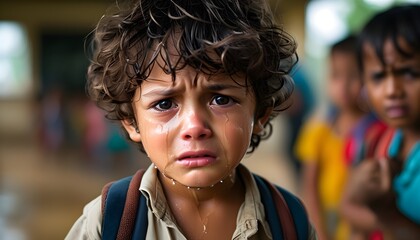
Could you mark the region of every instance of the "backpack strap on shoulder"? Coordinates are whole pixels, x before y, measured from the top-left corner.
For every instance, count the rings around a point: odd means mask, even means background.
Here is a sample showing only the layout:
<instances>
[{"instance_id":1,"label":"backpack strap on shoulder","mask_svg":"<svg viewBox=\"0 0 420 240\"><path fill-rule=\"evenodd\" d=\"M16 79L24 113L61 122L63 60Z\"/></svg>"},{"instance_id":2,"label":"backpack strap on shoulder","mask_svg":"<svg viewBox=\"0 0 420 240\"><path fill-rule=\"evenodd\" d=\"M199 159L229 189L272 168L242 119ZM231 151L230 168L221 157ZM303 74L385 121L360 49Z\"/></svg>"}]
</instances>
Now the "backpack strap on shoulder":
<instances>
[{"instance_id":1,"label":"backpack strap on shoulder","mask_svg":"<svg viewBox=\"0 0 420 240\"><path fill-rule=\"evenodd\" d=\"M309 233L309 223L305 209L302 203L297 198L287 191L279 187L277 187L260 176L253 174L261 195L261 199L264 205L268 223L274 239L288 239L286 240L308 239Z\"/></svg>"},{"instance_id":2,"label":"backpack strap on shoulder","mask_svg":"<svg viewBox=\"0 0 420 240\"><path fill-rule=\"evenodd\" d=\"M367 158L371 158L375 157L375 152L381 138L387 130L389 128L382 122L378 121L366 130L362 145L363 151L359 160L359 162Z\"/></svg>"},{"instance_id":3,"label":"backpack strap on shoulder","mask_svg":"<svg viewBox=\"0 0 420 240\"><path fill-rule=\"evenodd\" d=\"M266 216L268 224L269 224L272 236L273 236L273 240L275 240L288 239L283 235L282 226L282 225L280 221L280 217L276 210L275 212L276 207L273 199L271 196L270 190L260 176L254 174L254 177L258 187L261 196L261 200L264 206Z\"/></svg>"},{"instance_id":4,"label":"backpack strap on shoulder","mask_svg":"<svg viewBox=\"0 0 420 240\"><path fill-rule=\"evenodd\" d=\"M109 239L125 239L131 239L135 224L137 224L136 218L138 214L139 203L142 198L139 189L142 177L145 171L143 170L138 170L133 176L124 178L120 180L106 184L102 191L102 214L103 218L102 223L102 239L106 240ZM147 213L146 215L146 222L147 220ZM144 203L145 205L145 198Z\"/></svg>"},{"instance_id":5,"label":"backpack strap on shoulder","mask_svg":"<svg viewBox=\"0 0 420 240\"><path fill-rule=\"evenodd\" d=\"M288 191L280 187L276 186L277 189L281 194L286 202L287 205L290 211L289 211L293 217L292 219L294 223L295 229L295 233L297 233L297 239L302 240L307 240L309 237L310 229L310 225L307 212L305 207L301 200L294 195L292 194Z\"/></svg>"},{"instance_id":6,"label":"backpack strap on shoulder","mask_svg":"<svg viewBox=\"0 0 420 240\"><path fill-rule=\"evenodd\" d=\"M140 195L139 206L138 210L137 211L137 215L134 227L133 235L132 239L138 239L136 240L146 239L146 236L148 228L148 209L146 201L147 201L145 197L142 195Z\"/></svg>"},{"instance_id":7,"label":"backpack strap on shoulder","mask_svg":"<svg viewBox=\"0 0 420 240\"><path fill-rule=\"evenodd\" d=\"M383 158L389 157L388 150L392 140L395 133L395 129L389 128L383 134L380 138L379 138L377 146L375 150L375 155L374 155L379 161L382 157Z\"/></svg>"}]
</instances>

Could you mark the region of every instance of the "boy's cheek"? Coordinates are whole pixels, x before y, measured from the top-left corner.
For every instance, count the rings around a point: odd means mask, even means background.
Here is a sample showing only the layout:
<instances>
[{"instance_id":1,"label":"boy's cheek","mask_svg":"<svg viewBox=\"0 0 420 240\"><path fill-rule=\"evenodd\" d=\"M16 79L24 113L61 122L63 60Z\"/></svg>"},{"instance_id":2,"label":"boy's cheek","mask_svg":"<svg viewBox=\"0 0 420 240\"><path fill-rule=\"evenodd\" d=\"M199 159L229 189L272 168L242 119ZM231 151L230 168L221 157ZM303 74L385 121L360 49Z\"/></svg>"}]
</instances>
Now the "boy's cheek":
<instances>
[{"instance_id":1,"label":"boy's cheek","mask_svg":"<svg viewBox=\"0 0 420 240\"><path fill-rule=\"evenodd\" d=\"M251 132L252 126L251 124L236 124L232 122L226 124L226 128L224 130L224 134L228 140L231 139L238 139L243 141L248 138L250 138L252 131Z\"/></svg>"},{"instance_id":2,"label":"boy's cheek","mask_svg":"<svg viewBox=\"0 0 420 240\"><path fill-rule=\"evenodd\" d=\"M381 100L382 90L379 89L371 84L366 84L366 86L367 100L371 108L375 111L379 110L378 107L378 101L380 102Z\"/></svg>"},{"instance_id":3,"label":"boy's cheek","mask_svg":"<svg viewBox=\"0 0 420 240\"><path fill-rule=\"evenodd\" d=\"M252 118L250 119L239 118L237 121L233 121L236 119L233 119L227 122L226 123L225 127L221 136L224 136L226 143L224 144L234 146L233 150L234 149L238 149L244 150L248 149L248 147L253 131L253 122Z\"/></svg>"}]
</instances>

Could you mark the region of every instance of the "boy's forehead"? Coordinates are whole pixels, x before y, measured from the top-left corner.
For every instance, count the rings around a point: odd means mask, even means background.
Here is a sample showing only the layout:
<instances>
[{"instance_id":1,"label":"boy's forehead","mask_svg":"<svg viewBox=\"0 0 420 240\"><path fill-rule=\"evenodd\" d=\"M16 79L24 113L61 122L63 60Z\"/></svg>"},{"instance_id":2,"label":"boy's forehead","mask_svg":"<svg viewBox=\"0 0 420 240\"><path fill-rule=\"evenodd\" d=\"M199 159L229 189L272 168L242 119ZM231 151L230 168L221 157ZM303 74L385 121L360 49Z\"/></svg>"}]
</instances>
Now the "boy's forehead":
<instances>
[{"instance_id":1,"label":"boy's forehead","mask_svg":"<svg viewBox=\"0 0 420 240\"><path fill-rule=\"evenodd\" d=\"M154 41L151 47L148 51L147 55L150 60L161 67L165 71L179 70L188 65L192 65L191 62L202 62L201 66L206 64L202 58L206 58L209 60L216 62L221 62L221 57L212 49L203 47L202 49L185 49L185 47L181 46L179 32L171 33L166 40L158 41ZM223 69L216 69L212 72L223 71ZM199 72L200 70L196 68L195 72Z\"/></svg>"},{"instance_id":2,"label":"boy's forehead","mask_svg":"<svg viewBox=\"0 0 420 240\"><path fill-rule=\"evenodd\" d=\"M192 81L194 85L205 82L227 82L236 83L245 87L247 79L245 74L238 72L231 74L227 74L224 69L207 71L206 69L200 69L188 63L187 61L175 44L176 40L176 33L172 40L170 37L166 42L155 42L148 55L153 59L153 56L155 56L153 64L146 81L155 81L159 82L166 81L170 81L174 84L187 80ZM214 51L210 52L206 52L206 56L212 58L217 62L220 57Z\"/></svg>"},{"instance_id":3,"label":"boy's forehead","mask_svg":"<svg viewBox=\"0 0 420 240\"><path fill-rule=\"evenodd\" d=\"M335 50L337 51L332 52L329 57L330 58L330 62L333 63L337 59L342 59L354 61L356 60L356 53L351 51Z\"/></svg>"},{"instance_id":4,"label":"boy's forehead","mask_svg":"<svg viewBox=\"0 0 420 240\"><path fill-rule=\"evenodd\" d=\"M174 45L174 43L170 43L173 41L162 42L162 41L159 42L155 41L150 50L148 54L151 58L151 60L158 64L161 68L166 67L164 68L169 68L176 67L177 63L179 63L183 60L181 56L181 54Z\"/></svg>"},{"instance_id":5,"label":"boy's forehead","mask_svg":"<svg viewBox=\"0 0 420 240\"><path fill-rule=\"evenodd\" d=\"M379 60L386 65L394 63L397 61L399 61L411 58L412 57L407 54L411 53L412 48L408 44L402 37L398 37L396 41L394 41L390 38L385 39L382 44L382 49L376 49L373 43L369 42L365 42L363 45L363 53L365 57L374 58Z\"/></svg>"},{"instance_id":6,"label":"boy's forehead","mask_svg":"<svg viewBox=\"0 0 420 240\"><path fill-rule=\"evenodd\" d=\"M199 69L193 67L186 64L181 68L172 70L174 72L168 72L168 68L167 63L164 62L160 56L156 61L151 70L146 80L148 82L153 82L166 85L178 85L184 83L188 83L194 86L206 84L220 84L233 84L245 87L247 86L246 82L247 80L245 74L239 73L231 74L227 74L223 72L215 73L208 73Z\"/></svg>"},{"instance_id":7,"label":"boy's forehead","mask_svg":"<svg viewBox=\"0 0 420 240\"><path fill-rule=\"evenodd\" d=\"M386 48L384 46L379 53L373 44L369 42L365 42L364 44L363 42L363 57L365 64L367 59L374 60L372 59L380 61L381 56L378 54L382 54L385 55L384 49Z\"/></svg>"}]
</instances>

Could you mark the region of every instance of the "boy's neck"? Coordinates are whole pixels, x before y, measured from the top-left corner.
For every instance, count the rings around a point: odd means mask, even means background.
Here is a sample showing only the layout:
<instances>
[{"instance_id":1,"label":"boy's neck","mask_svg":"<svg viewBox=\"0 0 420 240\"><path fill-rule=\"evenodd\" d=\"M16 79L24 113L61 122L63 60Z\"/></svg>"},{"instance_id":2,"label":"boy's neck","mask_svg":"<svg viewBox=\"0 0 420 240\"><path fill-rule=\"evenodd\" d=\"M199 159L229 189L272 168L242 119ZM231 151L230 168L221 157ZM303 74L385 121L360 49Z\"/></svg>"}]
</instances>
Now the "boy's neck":
<instances>
[{"instance_id":1,"label":"boy's neck","mask_svg":"<svg viewBox=\"0 0 420 240\"><path fill-rule=\"evenodd\" d=\"M173 184L173 181L159 172L158 176L163 188L168 205L178 227L187 239L222 239L228 236L232 236L236 228L236 222L239 210L245 199L245 188L243 183L234 169L231 176L215 185L211 187L199 188L189 188L178 183Z\"/></svg>"},{"instance_id":2,"label":"boy's neck","mask_svg":"<svg viewBox=\"0 0 420 240\"><path fill-rule=\"evenodd\" d=\"M403 128L402 130L401 128L404 138L404 145L405 145L411 149L411 148L415 143L420 141L420 129L418 128Z\"/></svg>"},{"instance_id":3,"label":"boy's neck","mask_svg":"<svg viewBox=\"0 0 420 240\"><path fill-rule=\"evenodd\" d=\"M217 183L212 186L197 188L199 187L189 187L177 182L172 179L165 176L158 170L158 177L167 198L174 197L178 199L183 199L186 201L206 202L206 201L219 198L224 196L228 196L234 192L234 189L242 186L236 172L235 168L229 176L224 179L222 179Z\"/></svg>"},{"instance_id":4,"label":"boy's neck","mask_svg":"<svg viewBox=\"0 0 420 240\"><path fill-rule=\"evenodd\" d=\"M406 138L416 140L420 140L420 128L414 129L416 128L403 128L402 131L405 139Z\"/></svg>"},{"instance_id":5,"label":"boy's neck","mask_svg":"<svg viewBox=\"0 0 420 240\"><path fill-rule=\"evenodd\" d=\"M398 154L397 158L403 162L405 162L412 151L414 145L420 141L420 133L419 129L413 128L401 128L400 130L402 131L403 137L401 146L399 147Z\"/></svg>"}]
</instances>

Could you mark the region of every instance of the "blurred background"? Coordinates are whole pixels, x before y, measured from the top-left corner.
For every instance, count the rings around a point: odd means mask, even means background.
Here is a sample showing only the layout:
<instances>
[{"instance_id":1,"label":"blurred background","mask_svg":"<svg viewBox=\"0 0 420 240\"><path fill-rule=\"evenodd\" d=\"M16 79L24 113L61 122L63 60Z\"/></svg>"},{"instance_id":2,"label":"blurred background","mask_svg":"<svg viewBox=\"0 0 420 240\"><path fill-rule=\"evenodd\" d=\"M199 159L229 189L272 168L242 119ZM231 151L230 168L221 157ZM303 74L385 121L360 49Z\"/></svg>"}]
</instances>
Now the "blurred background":
<instances>
[{"instance_id":1,"label":"blurred background","mask_svg":"<svg viewBox=\"0 0 420 240\"><path fill-rule=\"evenodd\" d=\"M118 125L105 120L102 112L86 99L84 85L88 61L84 48L85 41L97 22L114 0L1 0L0 5L0 239L62 239L80 214L84 205L99 194L102 186L107 182L134 173L136 169L149 166L149 161L125 140ZM323 92L328 46L351 32L357 31L372 14L399 1L393 0L272 0L271 5L283 27L297 40L300 64L294 74L302 89L301 96L295 99L295 104L274 121L274 135L252 155L246 157L244 163L254 171L263 175L293 192L298 193L300 180L292 154L293 139L301 124L314 109L322 107L325 101Z\"/></svg>"}]
</instances>

